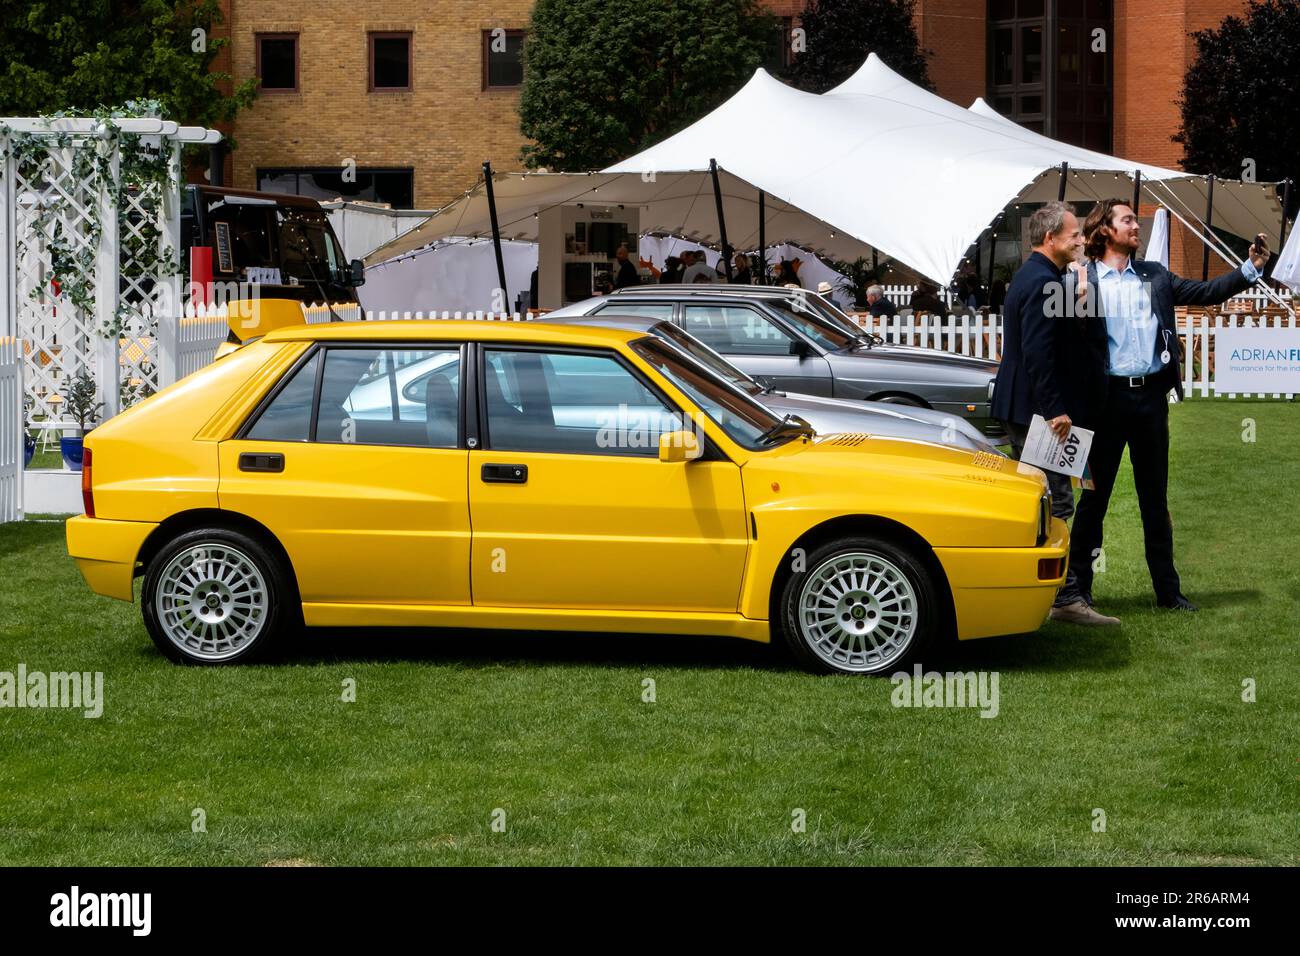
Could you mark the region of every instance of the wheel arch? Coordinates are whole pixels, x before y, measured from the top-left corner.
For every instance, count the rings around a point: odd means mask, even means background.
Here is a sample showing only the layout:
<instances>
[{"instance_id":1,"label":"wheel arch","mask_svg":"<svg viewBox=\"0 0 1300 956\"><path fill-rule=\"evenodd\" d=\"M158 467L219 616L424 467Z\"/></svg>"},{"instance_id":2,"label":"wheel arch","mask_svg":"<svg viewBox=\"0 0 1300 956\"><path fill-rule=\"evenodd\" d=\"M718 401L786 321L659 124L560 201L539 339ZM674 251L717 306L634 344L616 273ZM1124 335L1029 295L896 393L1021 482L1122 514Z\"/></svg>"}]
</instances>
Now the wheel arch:
<instances>
[{"instance_id":1,"label":"wheel arch","mask_svg":"<svg viewBox=\"0 0 1300 956\"><path fill-rule=\"evenodd\" d=\"M294 592L294 601L301 603L295 568L286 550L273 532L259 521L241 513L223 509L204 508L180 512L169 517L159 524L144 541L136 560L135 576L143 576L154 557L167 543L183 533L203 527L215 527L241 532L263 544L280 560Z\"/></svg>"},{"instance_id":2,"label":"wheel arch","mask_svg":"<svg viewBox=\"0 0 1300 956\"><path fill-rule=\"evenodd\" d=\"M911 551L929 570L938 592L945 619L945 634L956 636L955 606L950 583L941 563L928 541L914 530L895 520L877 515L858 514L840 516L829 519L809 529L788 546L773 578L769 598L769 621L775 622L780 619L780 598L786 583L794 572L788 557L794 549L801 548L807 553L830 541L843 538L864 535L884 538Z\"/></svg>"},{"instance_id":3,"label":"wheel arch","mask_svg":"<svg viewBox=\"0 0 1300 956\"><path fill-rule=\"evenodd\" d=\"M908 405L925 409L932 409L932 405L920 396L912 393L895 390L887 390L866 395L864 400Z\"/></svg>"}]
</instances>

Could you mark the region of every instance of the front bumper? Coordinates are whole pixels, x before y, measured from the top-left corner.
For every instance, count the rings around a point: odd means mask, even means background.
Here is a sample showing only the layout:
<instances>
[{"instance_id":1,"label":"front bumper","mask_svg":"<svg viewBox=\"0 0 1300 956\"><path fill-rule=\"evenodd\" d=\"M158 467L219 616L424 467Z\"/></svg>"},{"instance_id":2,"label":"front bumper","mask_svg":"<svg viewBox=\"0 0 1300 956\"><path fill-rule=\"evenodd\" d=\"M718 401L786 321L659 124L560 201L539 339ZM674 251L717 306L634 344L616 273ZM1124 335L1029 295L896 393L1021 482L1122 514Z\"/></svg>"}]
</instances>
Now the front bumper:
<instances>
[{"instance_id":1,"label":"front bumper","mask_svg":"<svg viewBox=\"0 0 1300 956\"><path fill-rule=\"evenodd\" d=\"M155 523L122 521L88 517L80 514L67 520L65 529L68 551L90 588L97 593L129 602L133 600L133 581L137 557L148 535L159 526Z\"/></svg>"},{"instance_id":2,"label":"front bumper","mask_svg":"<svg viewBox=\"0 0 1300 956\"><path fill-rule=\"evenodd\" d=\"M935 552L948 578L956 613L958 638L963 640L1036 631L1046 619L1060 586L1064 583L1068 554L1069 531L1063 520L1053 517L1045 545L1031 548L936 548Z\"/></svg>"}]
</instances>

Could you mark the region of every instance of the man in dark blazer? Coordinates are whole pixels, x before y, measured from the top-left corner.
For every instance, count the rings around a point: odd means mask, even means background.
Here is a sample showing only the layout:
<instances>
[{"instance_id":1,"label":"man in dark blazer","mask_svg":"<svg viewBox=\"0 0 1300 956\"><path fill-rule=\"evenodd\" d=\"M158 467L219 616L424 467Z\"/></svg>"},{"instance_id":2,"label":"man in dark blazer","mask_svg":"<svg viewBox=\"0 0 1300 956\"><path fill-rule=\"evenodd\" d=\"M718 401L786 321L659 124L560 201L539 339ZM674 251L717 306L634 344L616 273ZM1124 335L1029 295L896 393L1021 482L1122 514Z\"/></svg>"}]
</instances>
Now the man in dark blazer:
<instances>
[{"instance_id":1,"label":"man in dark blazer","mask_svg":"<svg viewBox=\"0 0 1300 956\"><path fill-rule=\"evenodd\" d=\"M1003 305L1004 333L1002 356L992 399L992 416L1003 421L1017 456L1022 454L1032 416L1041 415L1055 433L1064 439L1075 426L1092 429L1105 401L1106 336L1104 323L1090 315L1079 298L1075 272L1068 267L1082 251L1083 240L1079 222L1068 204L1050 201L1031 216L1028 229L1035 244L1031 255L1015 274ZM1097 613L1077 585L1074 566L1070 566L1051 613L1052 619L1093 626L1119 624L1119 619ZM1074 511L1074 493L1070 476L1046 470L1054 515L1068 522Z\"/></svg>"},{"instance_id":2,"label":"man in dark blazer","mask_svg":"<svg viewBox=\"0 0 1300 956\"><path fill-rule=\"evenodd\" d=\"M1107 329L1107 398L1089 458L1094 490L1085 490L1079 503L1071 544L1070 563L1085 599L1091 599L1094 560L1101 552L1104 519L1123 452L1128 447L1143 526L1147 563L1159 607L1194 612L1198 608L1184 596L1174 562L1172 524L1167 503L1169 434L1167 396L1171 389L1183 398L1175 305L1217 305L1255 283L1268 259L1267 243L1260 234L1240 268L1211 281L1199 282L1178 277L1156 262L1135 260L1139 244L1138 217L1126 200L1112 199L1098 204L1085 220L1084 232L1089 265L1087 298Z\"/></svg>"}]
</instances>

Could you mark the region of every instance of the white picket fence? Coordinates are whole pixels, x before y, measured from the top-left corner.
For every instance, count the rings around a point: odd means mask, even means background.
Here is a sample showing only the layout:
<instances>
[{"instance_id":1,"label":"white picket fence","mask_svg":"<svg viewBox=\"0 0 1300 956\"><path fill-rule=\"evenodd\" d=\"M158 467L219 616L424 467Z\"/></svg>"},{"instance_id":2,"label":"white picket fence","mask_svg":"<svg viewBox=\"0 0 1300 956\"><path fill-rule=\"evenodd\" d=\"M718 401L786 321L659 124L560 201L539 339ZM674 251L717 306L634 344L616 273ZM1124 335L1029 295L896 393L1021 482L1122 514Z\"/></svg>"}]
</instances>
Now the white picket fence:
<instances>
[{"instance_id":1,"label":"white picket fence","mask_svg":"<svg viewBox=\"0 0 1300 956\"><path fill-rule=\"evenodd\" d=\"M0 338L0 522L19 521L24 517L23 496L24 464L24 409L23 370L24 356L21 342L13 337Z\"/></svg>"},{"instance_id":2,"label":"white picket fence","mask_svg":"<svg viewBox=\"0 0 1300 956\"><path fill-rule=\"evenodd\" d=\"M1240 397L1253 398L1294 399L1294 393L1260 393L1241 395L1220 391L1214 380L1215 343L1219 332L1232 328L1257 328L1266 327L1292 329L1298 328L1296 316L1222 315L1188 315L1179 318L1179 334L1184 346L1183 381L1185 395L1233 399Z\"/></svg>"},{"instance_id":3,"label":"white picket fence","mask_svg":"<svg viewBox=\"0 0 1300 956\"><path fill-rule=\"evenodd\" d=\"M929 348L996 360L1001 356L1003 336L1003 324L1001 315L900 315L876 317L868 313L855 313L851 315L864 330L880 335L886 343Z\"/></svg>"}]
</instances>

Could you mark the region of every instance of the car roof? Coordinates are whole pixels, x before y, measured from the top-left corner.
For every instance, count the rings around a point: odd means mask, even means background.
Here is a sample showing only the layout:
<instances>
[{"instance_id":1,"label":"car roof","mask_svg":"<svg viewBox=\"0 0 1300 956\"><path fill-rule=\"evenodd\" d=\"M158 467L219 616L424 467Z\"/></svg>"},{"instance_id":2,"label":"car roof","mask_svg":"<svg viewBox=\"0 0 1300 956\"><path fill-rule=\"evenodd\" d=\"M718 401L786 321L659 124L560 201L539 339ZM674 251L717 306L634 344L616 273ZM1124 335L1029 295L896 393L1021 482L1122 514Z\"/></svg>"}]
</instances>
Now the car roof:
<instances>
[{"instance_id":1,"label":"car roof","mask_svg":"<svg viewBox=\"0 0 1300 956\"><path fill-rule=\"evenodd\" d=\"M669 283L624 287L609 294L606 298L615 298L639 295L656 295L665 292L713 295L730 295L772 297L790 297L800 295L815 295L821 297L815 290L741 284L731 284L720 282L687 284Z\"/></svg>"},{"instance_id":2,"label":"car roof","mask_svg":"<svg viewBox=\"0 0 1300 956\"><path fill-rule=\"evenodd\" d=\"M332 322L292 326L274 330L263 337L262 341L344 341L467 340L497 342L523 342L564 345L610 346L644 337L644 331L598 326L557 324L539 321L439 320L373 320L357 322Z\"/></svg>"},{"instance_id":3,"label":"car roof","mask_svg":"<svg viewBox=\"0 0 1300 956\"><path fill-rule=\"evenodd\" d=\"M649 332L661 324L673 324L668 320L640 315L624 314L606 310L596 313L556 316L552 321L548 315L536 321L543 322L550 321L554 324L571 325L581 325L627 329L632 329Z\"/></svg>"}]
</instances>

